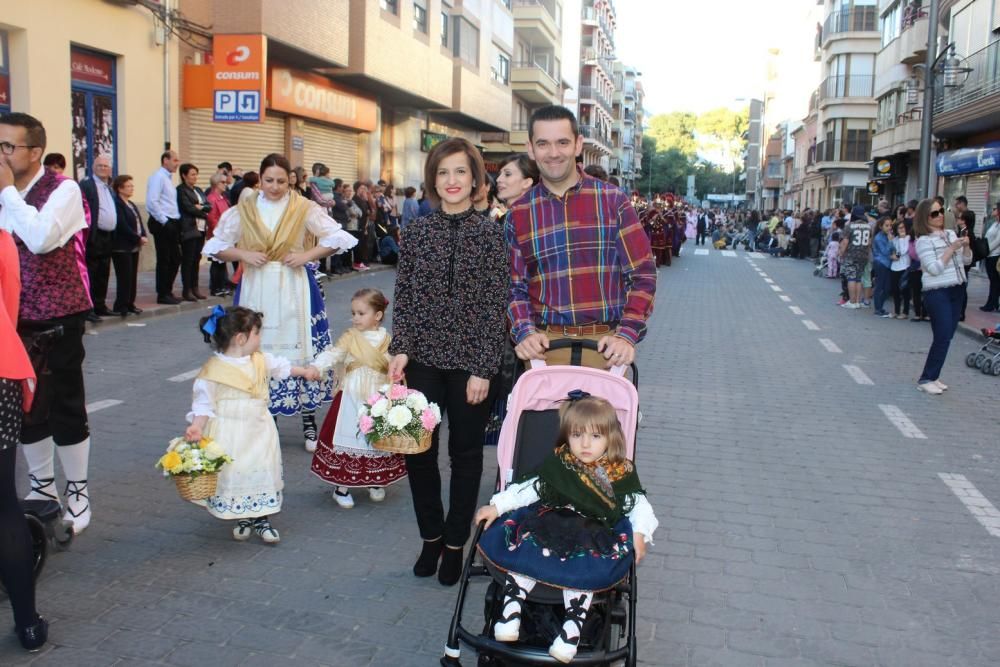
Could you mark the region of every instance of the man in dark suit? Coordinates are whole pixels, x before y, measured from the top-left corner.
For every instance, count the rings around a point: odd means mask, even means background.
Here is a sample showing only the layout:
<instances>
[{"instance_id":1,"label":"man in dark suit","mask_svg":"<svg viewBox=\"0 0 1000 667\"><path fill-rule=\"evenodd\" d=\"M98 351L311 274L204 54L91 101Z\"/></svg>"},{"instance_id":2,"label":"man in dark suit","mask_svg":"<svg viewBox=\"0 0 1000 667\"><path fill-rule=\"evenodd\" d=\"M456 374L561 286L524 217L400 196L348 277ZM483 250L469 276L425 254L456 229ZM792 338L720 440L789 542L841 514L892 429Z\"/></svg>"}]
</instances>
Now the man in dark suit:
<instances>
[{"instance_id":1,"label":"man in dark suit","mask_svg":"<svg viewBox=\"0 0 1000 667\"><path fill-rule=\"evenodd\" d=\"M203 192L195 184L198 178L199 170L194 164L186 163L179 166L181 182L177 187L177 200L180 216L181 261L182 298L185 302L208 298L198 290L199 268L206 230L206 214L212 209Z\"/></svg>"},{"instance_id":2,"label":"man in dark suit","mask_svg":"<svg viewBox=\"0 0 1000 667\"><path fill-rule=\"evenodd\" d=\"M111 159L104 154L95 158L92 164L91 176L80 181L80 188L90 210L90 227L86 249L86 261L90 283L90 293L93 304L93 310L87 317L88 321L101 322L101 316L108 316L112 314L106 303L112 256L112 235L117 222L115 196L110 187L112 170Z\"/></svg>"}]
</instances>

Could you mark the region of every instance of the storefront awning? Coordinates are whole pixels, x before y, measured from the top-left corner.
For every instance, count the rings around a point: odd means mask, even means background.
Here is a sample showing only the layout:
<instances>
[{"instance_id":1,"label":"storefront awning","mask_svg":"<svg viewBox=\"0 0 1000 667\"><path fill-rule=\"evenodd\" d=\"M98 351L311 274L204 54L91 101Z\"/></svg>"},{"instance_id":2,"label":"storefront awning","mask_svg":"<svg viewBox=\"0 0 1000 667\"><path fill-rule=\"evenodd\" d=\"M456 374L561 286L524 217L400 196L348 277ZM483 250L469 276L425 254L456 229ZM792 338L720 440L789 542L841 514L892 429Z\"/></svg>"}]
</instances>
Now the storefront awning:
<instances>
[{"instance_id":1,"label":"storefront awning","mask_svg":"<svg viewBox=\"0 0 1000 667\"><path fill-rule=\"evenodd\" d=\"M1000 140L979 147L965 148L940 153L937 157L936 164L937 173L942 176L947 176L995 170L1000 170Z\"/></svg>"}]
</instances>

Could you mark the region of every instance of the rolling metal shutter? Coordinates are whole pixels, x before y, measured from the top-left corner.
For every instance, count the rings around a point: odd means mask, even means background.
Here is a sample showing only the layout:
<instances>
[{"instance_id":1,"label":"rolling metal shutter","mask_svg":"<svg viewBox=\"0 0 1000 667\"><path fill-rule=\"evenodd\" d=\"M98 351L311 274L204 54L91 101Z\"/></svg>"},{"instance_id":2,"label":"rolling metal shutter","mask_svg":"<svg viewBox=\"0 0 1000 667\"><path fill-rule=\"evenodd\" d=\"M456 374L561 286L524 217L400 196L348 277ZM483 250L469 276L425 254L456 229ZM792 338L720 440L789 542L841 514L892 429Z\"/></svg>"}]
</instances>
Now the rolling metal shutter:
<instances>
[{"instance_id":1,"label":"rolling metal shutter","mask_svg":"<svg viewBox=\"0 0 1000 667\"><path fill-rule=\"evenodd\" d=\"M313 163L320 162L330 167L330 178L340 178L352 182L358 178L358 154L359 148L358 133L317 123L305 122L303 128L303 166L309 174Z\"/></svg>"},{"instance_id":2,"label":"rolling metal shutter","mask_svg":"<svg viewBox=\"0 0 1000 667\"><path fill-rule=\"evenodd\" d=\"M981 234L984 227L983 221L988 211L989 179L989 174L971 174L967 177L966 188L966 195L968 202L969 209L975 213L976 217L976 233ZM951 206L951 201L947 203Z\"/></svg>"},{"instance_id":3,"label":"rolling metal shutter","mask_svg":"<svg viewBox=\"0 0 1000 667\"><path fill-rule=\"evenodd\" d=\"M262 123L213 123L211 109L189 109L189 136L188 155L180 155L182 162L190 162L199 167L199 186L207 188L209 179L216 169L216 165L223 161L229 161L234 167L249 171L257 171L263 157L272 152L285 153L285 121L283 117L268 115Z\"/></svg>"}]
</instances>

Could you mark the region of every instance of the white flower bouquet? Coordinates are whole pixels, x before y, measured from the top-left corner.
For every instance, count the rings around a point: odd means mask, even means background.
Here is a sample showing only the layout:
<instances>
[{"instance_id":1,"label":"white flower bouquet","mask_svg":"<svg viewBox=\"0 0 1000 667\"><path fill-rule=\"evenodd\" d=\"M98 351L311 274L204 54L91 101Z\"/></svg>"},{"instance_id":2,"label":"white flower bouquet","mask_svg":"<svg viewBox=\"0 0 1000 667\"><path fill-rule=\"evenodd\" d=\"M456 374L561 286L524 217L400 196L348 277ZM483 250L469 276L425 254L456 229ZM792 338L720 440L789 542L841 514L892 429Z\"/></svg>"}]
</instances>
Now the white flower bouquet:
<instances>
[{"instance_id":1,"label":"white flower bouquet","mask_svg":"<svg viewBox=\"0 0 1000 667\"><path fill-rule=\"evenodd\" d=\"M358 424L359 431L373 447L382 451L405 454L414 454L426 451L430 448L431 438L434 429L441 421L440 409L436 404L428 402L422 393L399 384L383 385L359 407Z\"/></svg>"},{"instance_id":2,"label":"white flower bouquet","mask_svg":"<svg viewBox=\"0 0 1000 667\"><path fill-rule=\"evenodd\" d=\"M206 437L195 443L188 442L181 436L170 441L166 453L156 462L156 467L162 470L164 477L172 477L182 498L191 501L202 500L214 494L217 486L217 475L222 466L232 462L232 458L227 455L220 445L210 438Z\"/></svg>"}]
</instances>

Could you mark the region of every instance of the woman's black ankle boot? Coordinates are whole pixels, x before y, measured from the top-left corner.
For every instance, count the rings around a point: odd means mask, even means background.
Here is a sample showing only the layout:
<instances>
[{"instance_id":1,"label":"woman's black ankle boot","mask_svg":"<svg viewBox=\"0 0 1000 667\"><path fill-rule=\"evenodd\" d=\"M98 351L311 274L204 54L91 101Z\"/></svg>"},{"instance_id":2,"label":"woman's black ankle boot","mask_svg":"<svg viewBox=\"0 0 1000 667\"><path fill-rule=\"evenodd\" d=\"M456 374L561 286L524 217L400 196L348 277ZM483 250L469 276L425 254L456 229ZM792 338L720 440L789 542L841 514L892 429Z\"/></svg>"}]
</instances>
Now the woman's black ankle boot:
<instances>
[{"instance_id":1,"label":"woman's black ankle boot","mask_svg":"<svg viewBox=\"0 0 1000 667\"><path fill-rule=\"evenodd\" d=\"M23 648L29 652L33 652L38 650L46 643L47 639L48 623L40 616L38 616L36 622L29 626L16 628L16 632L19 640Z\"/></svg>"},{"instance_id":2,"label":"woman's black ankle boot","mask_svg":"<svg viewBox=\"0 0 1000 667\"><path fill-rule=\"evenodd\" d=\"M441 556L443 545L442 539L438 538L434 540L424 540L422 550L413 568L414 575L420 577L428 577L433 575L438 569L438 561Z\"/></svg>"},{"instance_id":3,"label":"woman's black ankle boot","mask_svg":"<svg viewBox=\"0 0 1000 667\"><path fill-rule=\"evenodd\" d=\"M443 585L450 586L458 582L461 576L463 560L463 548L455 548L445 547L443 550L438 575L439 582Z\"/></svg>"}]
</instances>

